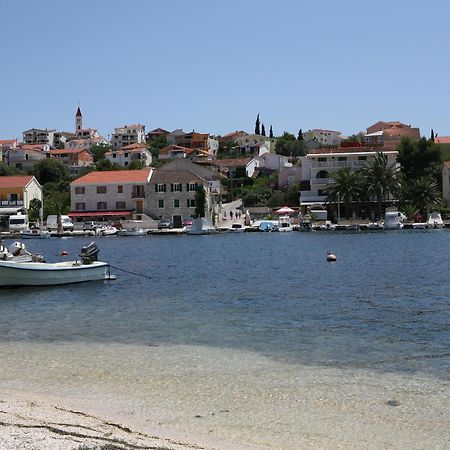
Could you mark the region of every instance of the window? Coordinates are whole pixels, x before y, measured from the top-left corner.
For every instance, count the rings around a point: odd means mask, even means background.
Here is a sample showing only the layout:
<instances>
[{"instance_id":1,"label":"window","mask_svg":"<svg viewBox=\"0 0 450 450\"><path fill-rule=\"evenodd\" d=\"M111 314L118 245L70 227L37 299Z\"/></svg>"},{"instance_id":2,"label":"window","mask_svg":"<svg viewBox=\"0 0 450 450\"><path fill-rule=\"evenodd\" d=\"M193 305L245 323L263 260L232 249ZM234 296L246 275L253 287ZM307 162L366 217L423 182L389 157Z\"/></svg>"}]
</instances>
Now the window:
<instances>
[{"instance_id":1,"label":"window","mask_svg":"<svg viewBox=\"0 0 450 450\"><path fill-rule=\"evenodd\" d=\"M347 157L341 156L339 158L338 156L338 161L346 161L347 159Z\"/></svg>"},{"instance_id":2,"label":"window","mask_svg":"<svg viewBox=\"0 0 450 450\"><path fill-rule=\"evenodd\" d=\"M124 153L124 157L127 158L128 157L128 153Z\"/></svg>"},{"instance_id":3,"label":"window","mask_svg":"<svg viewBox=\"0 0 450 450\"><path fill-rule=\"evenodd\" d=\"M85 203L81 202L80 203L76 203L75 205L75 209L79 211L85 210Z\"/></svg>"},{"instance_id":4,"label":"window","mask_svg":"<svg viewBox=\"0 0 450 450\"><path fill-rule=\"evenodd\" d=\"M159 199L158 202L158 208L164 208L164 201L163 199Z\"/></svg>"},{"instance_id":5,"label":"window","mask_svg":"<svg viewBox=\"0 0 450 450\"><path fill-rule=\"evenodd\" d=\"M97 186L97 194L102 194L106 193L106 186Z\"/></svg>"},{"instance_id":6,"label":"window","mask_svg":"<svg viewBox=\"0 0 450 450\"><path fill-rule=\"evenodd\" d=\"M115 158L116 158L116 153L113 153L112 157Z\"/></svg>"},{"instance_id":7,"label":"window","mask_svg":"<svg viewBox=\"0 0 450 450\"><path fill-rule=\"evenodd\" d=\"M367 160L367 156L358 156L358 160L361 161L365 161Z\"/></svg>"},{"instance_id":8,"label":"window","mask_svg":"<svg viewBox=\"0 0 450 450\"><path fill-rule=\"evenodd\" d=\"M171 186L171 192L178 192L182 191L182 184L180 183L172 183Z\"/></svg>"},{"instance_id":9,"label":"window","mask_svg":"<svg viewBox=\"0 0 450 450\"><path fill-rule=\"evenodd\" d=\"M107 208L107 203L105 202L97 202L97 210L106 210Z\"/></svg>"},{"instance_id":10,"label":"window","mask_svg":"<svg viewBox=\"0 0 450 450\"><path fill-rule=\"evenodd\" d=\"M76 187L75 190L75 194L80 195L85 194L85 187Z\"/></svg>"},{"instance_id":11,"label":"window","mask_svg":"<svg viewBox=\"0 0 450 450\"><path fill-rule=\"evenodd\" d=\"M117 192L119 193L123 193L123 185L118 185L117 188Z\"/></svg>"},{"instance_id":12,"label":"window","mask_svg":"<svg viewBox=\"0 0 450 450\"><path fill-rule=\"evenodd\" d=\"M126 160L124 163L124 166L128 166L128 162Z\"/></svg>"},{"instance_id":13,"label":"window","mask_svg":"<svg viewBox=\"0 0 450 450\"><path fill-rule=\"evenodd\" d=\"M116 204L116 210L122 210L126 208L126 205L124 201L117 201Z\"/></svg>"},{"instance_id":14,"label":"window","mask_svg":"<svg viewBox=\"0 0 450 450\"><path fill-rule=\"evenodd\" d=\"M178 208L180 207L180 203L179 199L174 199L173 202L173 206L174 208Z\"/></svg>"},{"instance_id":15,"label":"window","mask_svg":"<svg viewBox=\"0 0 450 450\"><path fill-rule=\"evenodd\" d=\"M326 162L327 160L327 158L325 157L319 157L318 160L318 162Z\"/></svg>"},{"instance_id":16,"label":"window","mask_svg":"<svg viewBox=\"0 0 450 450\"><path fill-rule=\"evenodd\" d=\"M197 183L187 183L186 187L188 192L196 191L197 187Z\"/></svg>"},{"instance_id":17,"label":"window","mask_svg":"<svg viewBox=\"0 0 450 450\"><path fill-rule=\"evenodd\" d=\"M187 207L190 208L195 208L196 204L195 206L195 199L187 199Z\"/></svg>"},{"instance_id":18,"label":"window","mask_svg":"<svg viewBox=\"0 0 450 450\"><path fill-rule=\"evenodd\" d=\"M166 192L166 185L164 184L156 184L155 187L155 192Z\"/></svg>"}]
</instances>

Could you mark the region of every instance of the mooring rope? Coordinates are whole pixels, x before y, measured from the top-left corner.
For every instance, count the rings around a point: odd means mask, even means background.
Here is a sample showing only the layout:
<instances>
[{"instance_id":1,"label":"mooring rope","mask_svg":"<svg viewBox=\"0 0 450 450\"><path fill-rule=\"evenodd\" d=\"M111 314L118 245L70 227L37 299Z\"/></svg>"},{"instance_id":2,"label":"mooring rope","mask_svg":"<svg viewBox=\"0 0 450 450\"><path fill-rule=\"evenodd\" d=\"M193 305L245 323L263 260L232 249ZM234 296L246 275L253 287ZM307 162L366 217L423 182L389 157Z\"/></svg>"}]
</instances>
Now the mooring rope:
<instances>
[{"instance_id":1,"label":"mooring rope","mask_svg":"<svg viewBox=\"0 0 450 450\"><path fill-rule=\"evenodd\" d=\"M135 272L127 270L124 269L110 264L109 266L114 269L130 274L135 276L139 276L145 278L151 279L151 277L150 276Z\"/></svg>"}]
</instances>

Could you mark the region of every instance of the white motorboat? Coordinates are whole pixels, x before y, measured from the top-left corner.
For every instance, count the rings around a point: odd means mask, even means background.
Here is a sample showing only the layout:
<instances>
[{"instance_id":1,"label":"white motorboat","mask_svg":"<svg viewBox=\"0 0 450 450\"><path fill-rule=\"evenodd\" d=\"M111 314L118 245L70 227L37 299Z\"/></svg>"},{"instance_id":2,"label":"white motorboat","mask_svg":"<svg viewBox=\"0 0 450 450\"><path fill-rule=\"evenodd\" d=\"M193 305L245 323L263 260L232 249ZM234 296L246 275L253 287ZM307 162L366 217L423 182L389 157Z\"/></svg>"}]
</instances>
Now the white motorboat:
<instances>
[{"instance_id":1,"label":"white motorboat","mask_svg":"<svg viewBox=\"0 0 450 450\"><path fill-rule=\"evenodd\" d=\"M220 232L217 229L212 223L210 219L205 218L201 217L203 218L198 218L194 219L191 226L187 228L186 233L190 235L216 234Z\"/></svg>"},{"instance_id":2,"label":"white motorboat","mask_svg":"<svg viewBox=\"0 0 450 450\"><path fill-rule=\"evenodd\" d=\"M145 228L142 228L134 227L132 228L119 230L117 233L120 236L143 236L147 235L149 230Z\"/></svg>"},{"instance_id":3,"label":"white motorboat","mask_svg":"<svg viewBox=\"0 0 450 450\"><path fill-rule=\"evenodd\" d=\"M402 229L403 227L403 221L406 220L406 216L402 213L396 210L391 210L393 211L386 211L385 214L384 222L383 227L384 230L389 230Z\"/></svg>"},{"instance_id":4,"label":"white motorboat","mask_svg":"<svg viewBox=\"0 0 450 450\"><path fill-rule=\"evenodd\" d=\"M425 222L416 222L412 224L412 228L415 229L426 229L428 228L428 224Z\"/></svg>"},{"instance_id":5,"label":"white motorboat","mask_svg":"<svg viewBox=\"0 0 450 450\"><path fill-rule=\"evenodd\" d=\"M118 233L118 229L116 227L112 226L105 226L107 227L103 227L97 230L97 234L102 236L106 236L115 235Z\"/></svg>"},{"instance_id":6,"label":"white motorboat","mask_svg":"<svg viewBox=\"0 0 450 450\"><path fill-rule=\"evenodd\" d=\"M51 237L51 235L50 231L46 230L42 230L39 228L35 227L33 228L22 230L20 231L20 235L21 239L47 239Z\"/></svg>"},{"instance_id":7,"label":"white motorboat","mask_svg":"<svg viewBox=\"0 0 450 450\"><path fill-rule=\"evenodd\" d=\"M277 225L278 231L283 232L288 232L292 231L291 218L287 215L285 216L279 216Z\"/></svg>"},{"instance_id":8,"label":"white motorboat","mask_svg":"<svg viewBox=\"0 0 450 450\"><path fill-rule=\"evenodd\" d=\"M428 228L435 228L433 229L439 228L443 228L444 224L440 213L436 211L432 211L428 216L427 222Z\"/></svg>"},{"instance_id":9,"label":"white motorboat","mask_svg":"<svg viewBox=\"0 0 450 450\"><path fill-rule=\"evenodd\" d=\"M234 223L230 226L232 227L228 229L229 232L234 233L240 233L245 231L245 227L240 223Z\"/></svg>"},{"instance_id":10,"label":"white motorboat","mask_svg":"<svg viewBox=\"0 0 450 450\"><path fill-rule=\"evenodd\" d=\"M370 231L378 230L382 230L383 228L383 223L377 222L369 222L367 226L367 230L372 230Z\"/></svg>"},{"instance_id":11,"label":"white motorboat","mask_svg":"<svg viewBox=\"0 0 450 450\"><path fill-rule=\"evenodd\" d=\"M9 252L5 252L3 247L0 260L0 287L13 286L35 286L58 285L91 281L111 279L116 279L110 272L110 267L108 263L97 261L99 249L94 242L87 246L83 247L80 253L80 260L51 263L43 262L42 255L32 255L26 260L21 260ZM21 251L26 251L23 247Z\"/></svg>"}]
</instances>

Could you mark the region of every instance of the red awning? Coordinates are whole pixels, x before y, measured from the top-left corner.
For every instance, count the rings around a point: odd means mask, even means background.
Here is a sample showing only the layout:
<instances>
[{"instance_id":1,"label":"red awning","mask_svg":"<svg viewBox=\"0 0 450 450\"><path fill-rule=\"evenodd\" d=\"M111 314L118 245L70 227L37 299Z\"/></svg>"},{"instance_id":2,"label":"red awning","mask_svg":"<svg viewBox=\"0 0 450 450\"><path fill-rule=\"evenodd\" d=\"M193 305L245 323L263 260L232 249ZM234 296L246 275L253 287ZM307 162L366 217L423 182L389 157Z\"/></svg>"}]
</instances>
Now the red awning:
<instances>
[{"instance_id":1,"label":"red awning","mask_svg":"<svg viewBox=\"0 0 450 450\"><path fill-rule=\"evenodd\" d=\"M96 212L72 212L68 213L69 218L70 217L92 217L111 216L121 216L132 215L132 211L98 211Z\"/></svg>"}]
</instances>

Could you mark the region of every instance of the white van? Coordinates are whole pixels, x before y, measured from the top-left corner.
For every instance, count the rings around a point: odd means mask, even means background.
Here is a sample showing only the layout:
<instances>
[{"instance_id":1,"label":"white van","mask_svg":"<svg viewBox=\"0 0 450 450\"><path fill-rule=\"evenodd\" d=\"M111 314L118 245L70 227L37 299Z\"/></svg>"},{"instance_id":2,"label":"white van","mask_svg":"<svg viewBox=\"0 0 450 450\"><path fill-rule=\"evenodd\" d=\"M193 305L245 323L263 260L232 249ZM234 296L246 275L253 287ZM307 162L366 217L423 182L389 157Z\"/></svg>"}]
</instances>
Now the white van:
<instances>
[{"instance_id":1,"label":"white van","mask_svg":"<svg viewBox=\"0 0 450 450\"><path fill-rule=\"evenodd\" d=\"M9 218L9 231L12 232L17 232L23 230L28 229L29 226L28 215L19 213L15 215L11 215Z\"/></svg>"},{"instance_id":2,"label":"white van","mask_svg":"<svg viewBox=\"0 0 450 450\"><path fill-rule=\"evenodd\" d=\"M58 231L57 215L48 215L46 225L47 223L47 230L50 231ZM61 221L63 229L63 231L73 231L74 227L73 223L70 217L66 215L61 215Z\"/></svg>"}]
</instances>

